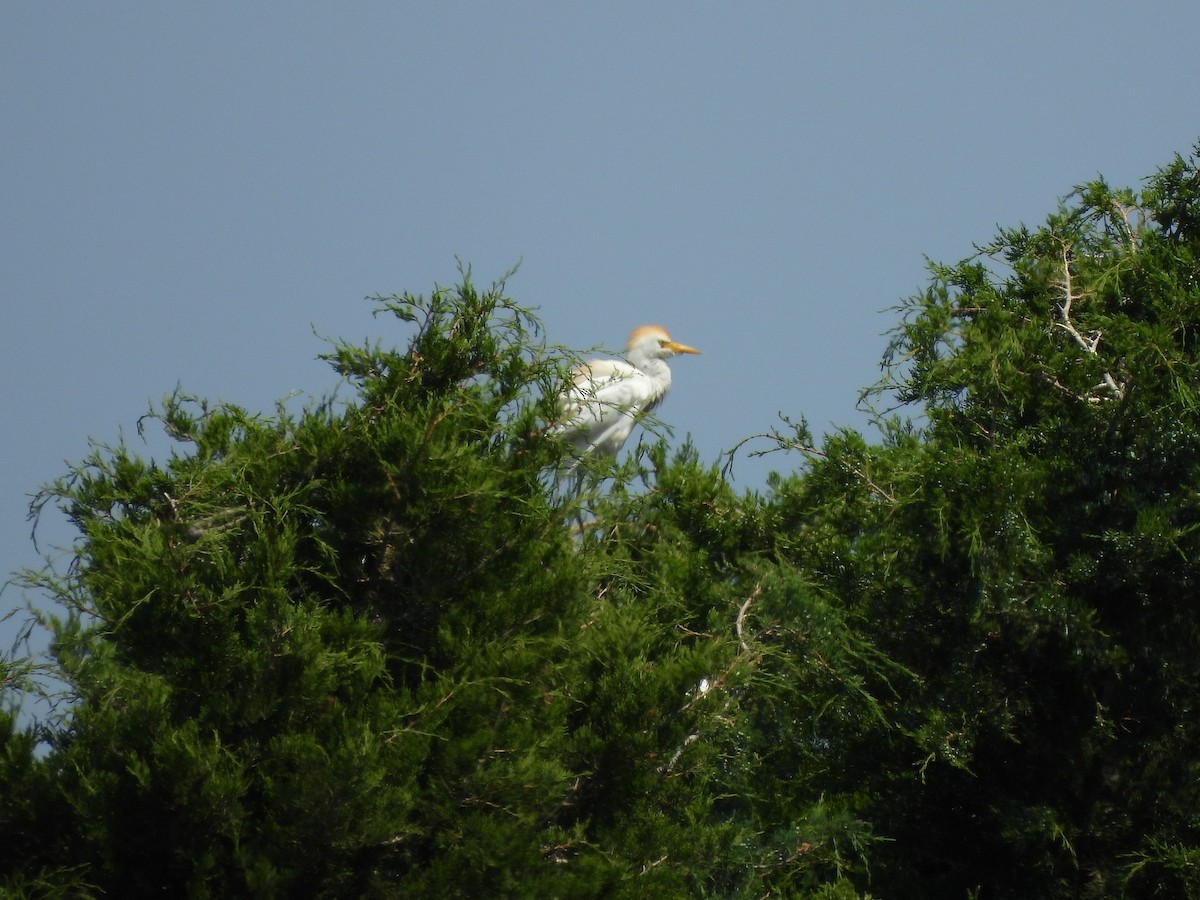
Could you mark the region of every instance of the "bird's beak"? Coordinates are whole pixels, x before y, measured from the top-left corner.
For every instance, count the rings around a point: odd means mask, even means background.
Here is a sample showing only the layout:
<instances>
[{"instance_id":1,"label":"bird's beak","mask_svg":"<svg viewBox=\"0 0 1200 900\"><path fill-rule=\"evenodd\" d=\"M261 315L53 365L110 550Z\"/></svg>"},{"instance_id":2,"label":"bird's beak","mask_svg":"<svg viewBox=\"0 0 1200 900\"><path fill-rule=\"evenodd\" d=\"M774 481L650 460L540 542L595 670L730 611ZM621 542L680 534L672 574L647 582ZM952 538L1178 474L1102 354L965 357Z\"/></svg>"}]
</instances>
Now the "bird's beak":
<instances>
[{"instance_id":1,"label":"bird's beak","mask_svg":"<svg viewBox=\"0 0 1200 900\"><path fill-rule=\"evenodd\" d=\"M664 346L676 354L701 354L699 350L690 346L671 341L666 341Z\"/></svg>"}]
</instances>

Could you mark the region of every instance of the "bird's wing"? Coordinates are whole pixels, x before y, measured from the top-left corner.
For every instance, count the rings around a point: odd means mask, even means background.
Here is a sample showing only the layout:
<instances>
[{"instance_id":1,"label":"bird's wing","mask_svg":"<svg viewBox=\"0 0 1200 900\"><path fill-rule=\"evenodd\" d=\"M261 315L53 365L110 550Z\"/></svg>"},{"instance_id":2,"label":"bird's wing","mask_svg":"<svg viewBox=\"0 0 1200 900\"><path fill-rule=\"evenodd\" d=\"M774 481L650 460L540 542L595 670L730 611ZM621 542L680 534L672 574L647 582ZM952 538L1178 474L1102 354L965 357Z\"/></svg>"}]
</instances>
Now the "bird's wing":
<instances>
[{"instance_id":1,"label":"bird's wing","mask_svg":"<svg viewBox=\"0 0 1200 900\"><path fill-rule=\"evenodd\" d=\"M625 362L617 360L597 360L584 363L574 370L572 383L564 395L562 405L562 418L556 430L582 449L599 448L610 454L617 453L633 428L635 418L652 402L653 386L644 372Z\"/></svg>"},{"instance_id":2,"label":"bird's wing","mask_svg":"<svg viewBox=\"0 0 1200 900\"><path fill-rule=\"evenodd\" d=\"M646 400L645 374L635 367L623 361L603 359L582 363L572 371L572 384L564 399L563 413L570 419L590 412L594 418L606 418L616 412L637 412Z\"/></svg>"}]
</instances>

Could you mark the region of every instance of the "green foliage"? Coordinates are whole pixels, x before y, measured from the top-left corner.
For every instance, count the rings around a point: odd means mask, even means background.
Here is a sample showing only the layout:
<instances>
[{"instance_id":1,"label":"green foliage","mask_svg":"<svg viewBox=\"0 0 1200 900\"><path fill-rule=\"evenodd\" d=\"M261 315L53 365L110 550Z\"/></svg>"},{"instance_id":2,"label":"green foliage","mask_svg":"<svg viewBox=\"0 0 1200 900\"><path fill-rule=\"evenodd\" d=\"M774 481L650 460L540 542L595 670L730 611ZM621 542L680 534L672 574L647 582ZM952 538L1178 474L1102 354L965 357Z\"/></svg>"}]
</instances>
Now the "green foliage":
<instances>
[{"instance_id":1,"label":"green foliage","mask_svg":"<svg viewBox=\"0 0 1200 900\"><path fill-rule=\"evenodd\" d=\"M800 464L759 493L738 493L686 443L671 455L659 440L619 463L584 459L570 488L558 482L569 450L545 428L572 358L541 341L538 322L494 284L375 299L380 313L409 332L404 350L335 343L326 358L345 384L340 397L266 416L173 393L149 417L180 443L164 462L102 445L36 499L34 512L60 508L79 530L70 567L23 574L23 584L58 604L41 618L52 634L54 674L69 687L66 714L19 728L14 708L30 688L31 660L4 660L0 722L0 889L13 896L584 897L1188 897L1197 894L1200 637L1192 601L1200 584L1200 416L1196 330L1200 298L1200 179L1196 158L1174 160L1137 193L1097 181L1081 187L1039 228L1009 228L958 265L931 264L930 287L903 303L881 381L865 397L882 409L878 442L846 430L815 441L802 419L786 420L761 452L791 451Z\"/></svg>"},{"instance_id":2,"label":"green foliage","mask_svg":"<svg viewBox=\"0 0 1200 900\"><path fill-rule=\"evenodd\" d=\"M1198 466L1195 321L1200 304L1197 161L1178 160L1154 178L1141 198L1098 181L1084 186L1041 229L1010 229L959 266L934 265L931 288L907 302L889 354L891 369L875 394L919 405L925 424L918 434L891 424L892 438L857 467L883 486L871 511L837 515L862 527L847 555L862 558L857 588L842 581L838 594L890 630L878 635L880 649L920 676L920 691L905 698L900 717L920 778L888 779L888 797L870 813L879 833L896 837L874 859L892 889L960 893L978 887L995 896L1104 896L1135 888L1123 869L1131 847L1152 847L1134 858L1138 872L1175 870L1196 842L1192 715L1200 636L1194 617ZM1187 896L1185 881L1176 881L1161 896Z\"/></svg>"}]
</instances>

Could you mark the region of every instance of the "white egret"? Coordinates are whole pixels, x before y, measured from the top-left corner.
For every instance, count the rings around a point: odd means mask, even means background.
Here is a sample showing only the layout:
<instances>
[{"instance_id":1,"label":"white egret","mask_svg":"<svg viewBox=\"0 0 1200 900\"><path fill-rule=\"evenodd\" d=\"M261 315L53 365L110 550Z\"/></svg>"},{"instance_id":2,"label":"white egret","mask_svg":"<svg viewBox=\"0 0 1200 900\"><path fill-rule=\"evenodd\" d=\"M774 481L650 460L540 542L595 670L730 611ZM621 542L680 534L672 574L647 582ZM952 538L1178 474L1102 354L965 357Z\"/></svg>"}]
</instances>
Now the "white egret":
<instances>
[{"instance_id":1,"label":"white egret","mask_svg":"<svg viewBox=\"0 0 1200 900\"><path fill-rule=\"evenodd\" d=\"M596 449L614 457L628 438L637 420L660 403L671 386L671 373L666 360L680 354L698 354L700 350L674 341L661 326L647 325L633 330L629 337L624 359L601 359L585 361L572 371L572 382L564 393L561 406L562 417L555 429L583 453Z\"/></svg>"}]
</instances>

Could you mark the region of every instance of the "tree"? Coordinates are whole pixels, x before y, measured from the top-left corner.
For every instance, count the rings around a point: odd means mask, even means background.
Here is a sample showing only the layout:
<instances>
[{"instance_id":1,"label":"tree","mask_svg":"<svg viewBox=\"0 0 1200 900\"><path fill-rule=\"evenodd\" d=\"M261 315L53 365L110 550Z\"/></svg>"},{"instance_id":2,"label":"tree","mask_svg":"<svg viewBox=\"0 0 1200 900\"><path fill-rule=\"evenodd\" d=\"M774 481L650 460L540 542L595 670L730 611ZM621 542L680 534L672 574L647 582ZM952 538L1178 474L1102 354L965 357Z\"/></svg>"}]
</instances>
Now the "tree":
<instances>
[{"instance_id":1,"label":"tree","mask_svg":"<svg viewBox=\"0 0 1200 900\"><path fill-rule=\"evenodd\" d=\"M101 888L136 894L166 890L215 895L341 895L365 891L390 860L427 854L438 817L472 790L464 756L481 750L454 735L465 710L528 701L535 684L520 686L496 673L518 655L536 672L560 643L553 612L533 605L549 597L571 598L570 570L553 564L570 550L535 479L544 454L526 433L535 410L517 396L550 370L520 342L524 313L494 292L479 294L467 283L460 292L383 300L383 308L405 319L423 317L407 354L337 345L330 362L359 388L359 402L319 404L294 418L281 408L271 419L172 395L155 417L188 449L161 466L138 459L125 447L101 448L38 501L60 503L82 534L76 566L63 577L33 577L71 612L55 629L56 655L78 698L68 727L54 736L46 767L69 815L56 856L77 860ZM530 730L541 719L542 705L525 702L526 714L509 728ZM519 763L497 760L494 791L518 775ZM447 781L443 797L426 784Z\"/></svg>"},{"instance_id":2,"label":"tree","mask_svg":"<svg viewBox=\"0 0 1200 900\"><path fill-rule=\"evenodd\" d=\"M1200 176L1195 158L1175 158L1138 194L1097 181L1078 189L1042 227L1007 229L961 264L932 266L930 287L904 302L881 382L865 396L883 409L875 443L848 429L815 441L802 419L784 423L766 447L800 453L796 470L740 495L686 443L673 453L653 439L620 462L587 458L575 464L570 491L554 477L573 463L569 447L546 428L574 358L544 343L535 317L506 297L503 283L477 291L466 272L457 288L375 299L380 311L411 331L404 351L336 342L327 356L347 395L264 416L174 393L149 417L180 442L163 463L104 446L39 496L34 511L60 507L80 530L71 567L24 574L25 585L56 599L62 615L46 615L57 673L72 691L68 715L22 728L7 710L0 718L0 885L17 896L288 896L739 897L790 896L1183 897L1196 895L1200 633L1192 610L1200 551L1200 452L1194 331L1200 302ZM4 692L19 698L28 661L6 662Z\"/></svg>"},{"instance_id":3,"label":"tree","mask_svg":"<svg viewBox=\"0 0 1200 900\"><path fill-rule=\"evenodd\" d=\"M1141 196L1098 181L1084 185L1040 229L1010 228L959 265L933 265L930 288L907 301L890 350L888 374L872 395L918 409L917 425L889 417L882 445L870 448L855 435L836 436L818 450L805 433L779 438L814 457L809 472L784 484L776 498L796 568L816 575L857 616L873 646L917 677L902 682L889 742L848 753L841 760L870 796L858 811L886 840L872 852L872 877L892 895L1081 896L1193 896L1200 887L1194 716L1200 641L1195 615L1200 429L1196 400L1196 324L1200 301L1200 180L1195 158L1177 159L1153 178Z\"/></svg>"}]
</instances>

